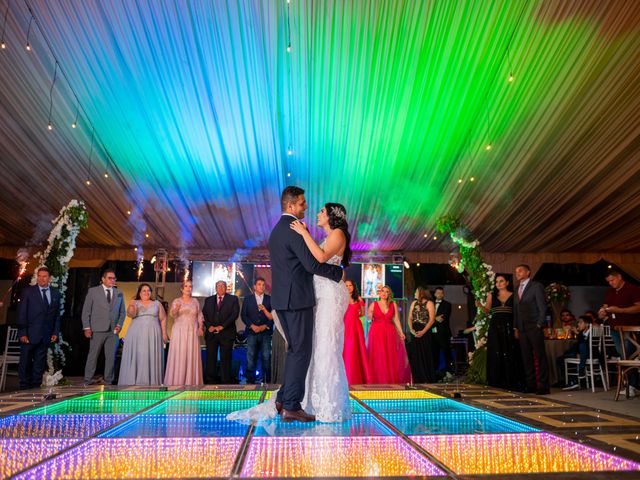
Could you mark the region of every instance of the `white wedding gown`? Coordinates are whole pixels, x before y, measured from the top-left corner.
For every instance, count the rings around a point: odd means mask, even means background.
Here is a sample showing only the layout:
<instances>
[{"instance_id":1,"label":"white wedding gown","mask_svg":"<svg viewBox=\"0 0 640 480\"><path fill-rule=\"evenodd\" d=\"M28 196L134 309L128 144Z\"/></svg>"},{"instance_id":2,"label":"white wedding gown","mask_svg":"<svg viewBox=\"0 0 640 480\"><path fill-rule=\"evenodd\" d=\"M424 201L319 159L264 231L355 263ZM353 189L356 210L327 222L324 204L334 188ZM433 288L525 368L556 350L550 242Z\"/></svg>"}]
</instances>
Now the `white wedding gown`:
<instances>
[{"instance_id":1,"label":"white wedding gown","mask_svg":"<svg viewBox=\"0 0 640 480\"><path fill-rule=\"evenodd\" d=\"M348 293L343 281L337 283L325 278L314 275L313 279L316 299L316 306L314 310L314 324L312 356L305 384L305 396L301 405L307 413L314 414L318 422L341 422L351 418L348 383L342 355L344 342L344 317L348 304ZM275 406L276 392L273 392L269 400L249 409L233 412L226 417L230 420L251 421L262 421L275 418L277 414ZM341 261L341 257L335 256L326 262L338 266ZM275 322L278 324L277 316L274 311Z\"/></svg>"}]
</instances>

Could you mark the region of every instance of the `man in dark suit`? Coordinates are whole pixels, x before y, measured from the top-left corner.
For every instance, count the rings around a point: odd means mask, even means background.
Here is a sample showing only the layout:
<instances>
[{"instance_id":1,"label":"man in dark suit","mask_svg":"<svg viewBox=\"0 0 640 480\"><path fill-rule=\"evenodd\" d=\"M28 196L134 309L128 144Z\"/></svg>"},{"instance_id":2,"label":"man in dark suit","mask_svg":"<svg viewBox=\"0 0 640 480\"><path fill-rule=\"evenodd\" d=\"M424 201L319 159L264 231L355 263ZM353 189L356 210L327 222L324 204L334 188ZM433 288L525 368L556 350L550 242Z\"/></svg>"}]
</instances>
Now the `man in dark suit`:
<instances>
[{"instance_id":1,"label":"man in dark suit","mask_svg":"<svg viewBox=\"0 0 640 480\"><path fill-rule=\"evenodd\" d=\"M438 377L443 378L447 372L452 371L451 338L450 318L451 314L451 303L444 299L445 295L443 287L437 287L434 291L436 310L436 321L431 329L432 339L432 348L434 364ZM439 369L442 351L444 354L444 370Z\"/></svg>"},{"instance_id":2,"label":"man in dark suit","mask_svg":"<svg viewBox=\"0 0 640 480\"><path fill-rule=\"evenodd\" d=\"M254 282L254 292L244 298L241 313L242 320L246 326L245 332L247 339L247 384L255 384L255 375L257 363L257 355L259 351L262 361L263 381L268 384L271 380L270 372L271 366L271 343L274 323L271 311L271 297L265 293L266 281L261 277L257 277Z\"/></svg>"},{"instance_id":3,"label":"man in dark suit","mask_svg":"<svg viewBox=\"0 0 640 480\"><path fill-rule=\"evenodd\" d=\"M40 267L37 271L36 278L37 284L25 288L21 298L18 313L18 334L21 345L21 350L18 370L19 376L20 389L38 388L41 384L45 368L47 351L50 343L57 340L60 329L60 295L58 291L49 286L50 274L48 268Z\"/></svg>"},{"instance_id":4,"label":"man in dark suit","mask_svg":"<svg viewBox=\"0 0 640 480\"><path fill-rule=\"evenodd\" d=\"M514 320L516 331L516 335L519 339L526 377L526 387L528 392L534 392L541 395L550 394L549 381L549 370L545 351L543 330L546 323L546 304L543 285L530 279L531 272L529 266L523 264L517 266L515 270L515 277L519 284L518 289L514 296ZM537 357L539 368L539 380L536 379L535 362L534 356Z\"/></svg>"},{"instance_id":5,"label":"man in dark suit","mask_svg":"<svg viewBox=\"0 0 640 480\"><path fill-rule=\"evenodd\" d=\"M227 283L219 280L216 284L216 295L211 296L206 299L203 308L206 350L205 383L216 383L218 360L218 351L220 356L220 383L225 384L231 384L232 358L233 345L236 335L236 328L235 323L239 313L239 304L238 297L227 293Z\"/></svg>"},{"instance_id":6,"label":"man in dark suit","mask_svg":"<svg viewBox=\"0 0 640 480\"><path fill-rule=\"evenodd\" d=\"M90 348L85 367L84 385L92 384L99 354L104 347L105 360L104 373L104 383L110 386L113 382L116 353L119 341L118 334L122 328L126 315L123 294L115 286L116 278L114 270L108 269L103 272L101 285L89 289L82 310L82 316L83 330L86 338L90 339Z\"/></svg>"},{"instance_id":7,"label":"man in dark suit","mask_svg":"<svg viewBox=\"0 0 640 480\"><path fill-rule=\"evenodd\" d=\"M291 222L304 218L307 205L303 189L290 185L283 192L281 198L282 216L271 232L269 240L269 247L272 270L272 306L276 311L288 344L288 349L285 363L284 382L277 394L276 403L277 410L282 410L282 421L314 421L315 417L303 411L300 403L304 398L306 374L311 360L315 297L313 283L313 275L320 275L339 283L343 273L339 266L319 263L312 255L305 243L303 237L290 228Z\"/></svg>"}]
</instances>

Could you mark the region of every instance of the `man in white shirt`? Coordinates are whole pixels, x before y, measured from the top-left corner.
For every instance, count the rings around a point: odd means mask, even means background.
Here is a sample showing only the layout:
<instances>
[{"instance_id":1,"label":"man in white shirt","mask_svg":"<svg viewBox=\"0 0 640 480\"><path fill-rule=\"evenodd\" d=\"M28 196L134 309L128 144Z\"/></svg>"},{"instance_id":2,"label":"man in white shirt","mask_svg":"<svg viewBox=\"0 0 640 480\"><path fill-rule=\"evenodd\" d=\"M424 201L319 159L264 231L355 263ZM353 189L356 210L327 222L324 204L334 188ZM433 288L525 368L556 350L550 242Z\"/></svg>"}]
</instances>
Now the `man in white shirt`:
<instances>
[{"instance_id":1,"label":"man in white shirt","mask_svg":"<svg viewBox=\"0 0 640 480\"><path fill-rule=\"evenodd\" d=\"M242 320L246 326L245 332L247 337L247 370L246 374L247 384L254 384L256 379L257 355L259 351L261 356L264 383L270 383L271 351L271 343L274 323L271 311L271 297L265 293L265 278L257 277L254 282L254 290L253 294L246 296L242 304L241 315Z\"/></svg>"}]
</instances>

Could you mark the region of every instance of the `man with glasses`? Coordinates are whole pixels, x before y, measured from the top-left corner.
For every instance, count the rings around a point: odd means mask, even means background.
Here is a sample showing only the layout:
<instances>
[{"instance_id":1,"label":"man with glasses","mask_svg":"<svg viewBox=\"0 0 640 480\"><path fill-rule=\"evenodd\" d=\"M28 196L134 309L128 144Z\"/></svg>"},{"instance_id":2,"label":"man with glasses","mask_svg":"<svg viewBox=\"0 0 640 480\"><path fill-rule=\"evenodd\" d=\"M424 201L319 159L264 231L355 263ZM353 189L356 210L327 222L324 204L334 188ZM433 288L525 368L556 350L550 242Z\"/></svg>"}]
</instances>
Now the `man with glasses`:
<instances>
[{"instance_id":1,"label":"man with glasses","mask_svg":"<svg viewBox=\"0 0 640 480\"><path fill-rule=\"evenodd\" d=\"M122 293L115 286L116 278L114 270L108 269L103 272L101 285L89 289L82 309L82 320L85 337L90 338L90 348L85 368L84 385L92 385L98 357L104 347L105 356L104 379L105 384L110 385L114 379L114 370L116 351L118 343L118 336L126 316L125 307Z\"/></svg>"}]
</instances>

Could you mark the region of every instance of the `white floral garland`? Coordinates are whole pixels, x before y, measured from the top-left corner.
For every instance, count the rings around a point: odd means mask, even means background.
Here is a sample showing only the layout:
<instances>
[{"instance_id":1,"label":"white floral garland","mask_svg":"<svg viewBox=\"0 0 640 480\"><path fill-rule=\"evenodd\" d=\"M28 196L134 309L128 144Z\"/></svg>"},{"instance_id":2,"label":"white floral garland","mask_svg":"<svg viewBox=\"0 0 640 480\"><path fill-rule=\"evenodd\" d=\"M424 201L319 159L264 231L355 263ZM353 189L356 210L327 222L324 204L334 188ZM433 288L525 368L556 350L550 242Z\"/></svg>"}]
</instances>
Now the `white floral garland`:
<instances>
[{"instance_id":1,"label":"white floral garland","mask_svg":"<svg viewBox=\"0 0 640 480\"><path fill-rule=\"evenodd\" d=\"M57 277L52 275L50 281L51 286L58 289L60 296L60 316L64 314L69 265L76 247L76 239L82 228L86 225L88 216L83 202L74 199L61 209L58 216L52 221L53 227L48 238L48 244L44 252L38 252L33 257L39 259L39 264L36 270L41 267L52 264L50 257L51 251L56 241L60 240L60 247L61 253L53 261L56 265L56 271L63 272ZM63 377L62 368L66 363L66 358L63 346L70 350L70 346L59 334L58 341L48 348L47 361L48 370L44 373L43 383L47 386L55 386ZM80 210L79 218L74 221L71 217L71 209ZM36 282L36 275L33 275L31 282L33 286ZM56 360L60 368L56 371Z\"/></svg>"}]
</instances>

